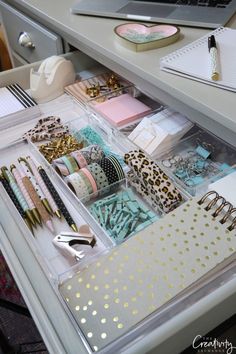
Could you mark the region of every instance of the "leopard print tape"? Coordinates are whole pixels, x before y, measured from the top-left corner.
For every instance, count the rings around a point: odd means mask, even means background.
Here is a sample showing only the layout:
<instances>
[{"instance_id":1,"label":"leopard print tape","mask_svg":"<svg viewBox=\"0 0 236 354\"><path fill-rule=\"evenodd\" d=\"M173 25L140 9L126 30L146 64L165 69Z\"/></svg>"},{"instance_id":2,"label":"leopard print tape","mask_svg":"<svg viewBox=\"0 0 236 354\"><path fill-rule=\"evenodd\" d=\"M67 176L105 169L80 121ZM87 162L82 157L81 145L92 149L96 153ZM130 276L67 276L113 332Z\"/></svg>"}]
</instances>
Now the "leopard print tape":
<instances>
[{"instance_id":1,"label":"leopard print tape","mask_svg":"<svg viewBox=\"0 0 236 354\"><path fill-rule=\"evenodd\" d=\"M129 166L137 177L141 179L141 181L145 186L148 192L156 197L156 200L163 211L167 213L177 207L182 200L182 196L170 179L158 165L152 160L148 157L140 150L134 150L124 155L124 160Z\"/></svg>"}]
</instances>

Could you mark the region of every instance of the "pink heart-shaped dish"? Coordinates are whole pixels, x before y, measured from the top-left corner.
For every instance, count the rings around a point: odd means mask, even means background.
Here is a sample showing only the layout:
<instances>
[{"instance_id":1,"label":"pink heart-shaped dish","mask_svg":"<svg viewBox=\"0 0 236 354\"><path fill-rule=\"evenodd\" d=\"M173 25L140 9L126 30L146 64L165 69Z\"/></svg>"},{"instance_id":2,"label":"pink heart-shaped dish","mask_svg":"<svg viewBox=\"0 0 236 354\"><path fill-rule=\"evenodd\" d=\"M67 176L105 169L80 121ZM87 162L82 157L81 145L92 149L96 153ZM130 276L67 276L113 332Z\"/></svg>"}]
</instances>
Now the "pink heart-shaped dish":
<instances>
[{"instance_id":1,"label":"pink heart-shaped dish","mask_svg":"<svg viewBox=\"0 0 236 354\"><path fill-rule=\"evenodd\" d=\"M143 24L137 23L126 23L115 27L114 31L119 37L124 45L129 48L137 51L141 51L146 50L158 48L168 45L174 42L178 39L180 32L179 28L175 26L169 25L154 25L148 26Z\"/></svg>"}]
</instances>

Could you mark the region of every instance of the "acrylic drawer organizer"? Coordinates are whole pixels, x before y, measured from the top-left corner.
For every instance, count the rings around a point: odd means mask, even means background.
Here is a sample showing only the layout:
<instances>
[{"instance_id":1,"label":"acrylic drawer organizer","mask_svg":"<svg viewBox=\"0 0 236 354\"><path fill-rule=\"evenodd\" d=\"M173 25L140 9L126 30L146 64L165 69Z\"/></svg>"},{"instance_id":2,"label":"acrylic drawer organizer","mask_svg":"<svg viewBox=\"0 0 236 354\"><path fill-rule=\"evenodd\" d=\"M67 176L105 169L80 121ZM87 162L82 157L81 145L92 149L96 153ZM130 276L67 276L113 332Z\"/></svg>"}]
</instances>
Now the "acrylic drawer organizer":
<instances>
[{"instance_id":1,"label":"acrylic drawer organizer","mask_svg":"<svg viewBox=\"0 0 236 354\"><path fill-rule=\"evenodd\" d=\"M154 211L150 205L145 201L140 194L136 192L134 188L130 185L128 180L125 180L118 182L103 190L101 190L97 193L90 196L89 200L86 198L81 200L96 221L105 231L115 244L123 243L127 239L148 226L160 218L162 214L161 210Z\"/></svg>"},{"instance_id":2,"label":"acrylic drawer organizer","mask_svg":"<svg viewBox=\"0 0 236 354\"><path fill-rule=\"evenodd\" d=\"M154 211L152 207L142 200L142 197L131 187L126 179L120 181L89 195L89 197L83 198L79 201L76 195L71 191L72 187L66 181L63 177L59 176L53 168L40 153L41 158L54 175L59 184L63 185L63 189L73 200L82 205L87 212L85 217L87 222L101 235L101 237L106 239L106 243L111 243L114 245L123 241L130 236L147 226L161 216L161 210ZM127 167L124 162L122 157L127 150L122 142L118 142L111 136L108 137L104 131L103 132L90 116L85 115L85 116L69 123L69 132L73 134L79 141L86 141L87 145L91 145L91 138L95 143L99 143L103 142L102 147L107 155L113 154L120 162L126 171ZM112 236L109 230L101 220L99 222L97 217L92 211L97 204L103 200L109 204L111 203L104 198L108 198L113 194L118 194L118 197L121 198L121 205L123 199L127 201L128 208L124 209L124 213L120 213L119 219L124 218L126 224L129 224L129 228L123 233L123 237L117 238L118 228ZM34 149L40 150L40 144L35 145L31 143ZM110 210L110 214L115 213L115 202L113 205L114 210ZM122 226L121 220L117 220L116 222L120 221L118 229ZM134 216L131 224L131 216ZM102 212L104 212L104 208L102 208ZM133 210L133 215L131 215Z\"/></svg>"},{"instance_id":3,"label":"acrylic drawer organizer","mask_svg":"<svg viewBox=\"0 0 236 354\"><path fill-rule=\"evenodd\" d=\"M204 193L207 189L208 184L235 170L231 167L236 164L236 149L215 136L207 132L200 129L198 132L181 141L169 152L156 161L166 172L168 175L172 176L180 186L192 195L200 193Z\"/></svg>"},{"instance_id":4,"label":"acrylic drawer organizer","mask_svg":"<svg viewBox=\"0 0 236 354\"><path fill-rule=\"evenodd\" d=\"M89 102L94 102L91 104L95 104L98 102L104 102L104 94L111 95L117 91L121 91L129 87L133 86L133 84L116 74L110 71L105 72L96 76L93 76L87 79L79 81L66 87L65 88L65 92L73 96L79 104L83 106L87 110Z\"/></svg>"},{"instance_id":5,"label":"acrylic drawer organizer","mask_svg":"<svg viewBox=\"0 0 236 354\"><path fill-rule=\"evenodd\" d=\"M125 132L125 129L136 124L144 117L152 113L159 111L162 107L160 103L153 99L149 97L133 86L131 86L108 94L104 94L99 100L95 98L95 99L88 102L88 107L92 113L93 113L99 118L101 122L108 124L111 128L121 130L122 128Z\"/></svg>"},{"instance_id":6,"label":"acrylic drawer organizer","mask_svg":"<svg viewBox=\"0 0 236 354\"><path fill-rule=\"evenodd\" d=\"M0 192L5 201L13 218L18 221L18 223L27 241L32 248L41 265L50 279L57 281L60 274L70 269L77 264L75 258L68 256L66 252L62 253L53 245L52 241L54 237L62 232L70 232L72 231L63 217L60 221L55 215L52 219L53 225L55 229L55 233L50 232L45 226L42 227L38 226L34 231L34 235L28 228L21 217L2 185L0 183ZM18 165L18 158L23 157L30 156L38 167L40 164L44 169L63 201L71 216L78 227L87 223L82 215L83 211L80 203L73 199L69 193L65 194L57 178L56 173L48 168L42 158L33 145L24 141L22 141L8 146L0 150L0 166L7 166L10 171L10 164ZM82 267L99 254L102 253L112 245L112 244L108 239L98 236L91 227L91 230L95 237L96 243L93 247L86 245L79 245L74 248L77 248L84 253L84 257L80 262L80 266Z\"/></svg>"}]
</instances>

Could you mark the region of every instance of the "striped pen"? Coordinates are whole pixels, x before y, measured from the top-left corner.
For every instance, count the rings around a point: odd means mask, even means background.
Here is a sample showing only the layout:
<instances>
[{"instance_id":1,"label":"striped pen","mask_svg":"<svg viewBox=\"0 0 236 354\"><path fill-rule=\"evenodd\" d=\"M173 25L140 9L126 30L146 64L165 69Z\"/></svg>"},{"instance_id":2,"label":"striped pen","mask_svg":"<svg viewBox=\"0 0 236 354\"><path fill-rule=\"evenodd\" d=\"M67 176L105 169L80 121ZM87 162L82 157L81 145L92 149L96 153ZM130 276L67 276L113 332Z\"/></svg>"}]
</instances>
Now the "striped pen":
<instances>
[{"instance_id":1,"label":"striped pen","mask_svg":"<svg viewBox=\"0 0 236 354\"><path fill-rule=\"evenodd\" d=\"M4 177L8 181L11 188L18 201L26 215L34 227L36 225L35 222L33 215L29 207L29 206L20 190L13 176L7 168L5 166L1 168L2 173Z\"/></svg>"},{"instance_id":2,"label":"striped pen","mask_svg":"<svg viewBox=\"0 0 236 354\"><path fill-rule=\"evenodd\" d=\"M28 227L34 236L34 234L33 227L31 222L27 216L26 215L24 211L14 193L10 186L10 185L7 179L6 180L2 174L0 176L0 180L5 190L15 206L18 211Z\"/></svg>"},{"instance_id":3,"label":"striped pen","mask_svg":"<svg viewBox=\"0 0 236 354\"><path fill-rule=\"evenodd\" d=\"M35 190L33 185L31 182L31 181L25 173L23 169L22 167L20 172L22 177L22 181L32 200L39 213L42 220L42 221L53 234L55 231L50 215L46 209L40 198Z\"/></svg>"},{"instance_id":4,"label":"striped pen","mask_svg":"<svg viewBox=\"0 0 236 354\"><path fill-rule=\"evenodd\" d=\"M13 163L10 167L10 169L24 197L27 202L32 213L34 217L36 222L40 225L41 225L41 219L40 215L33 202L29 194L22 181L22 177L19 170L17 168Z\"/></svg>"},{"instance_id":5,"label":"striped pen","mask_svg":"<svg viewBox=\"0 0 236 354\"><path fill-rule=\"evenodd\" d=\"M50 215L53 215L53 213L48 201L42 190L40 186L36 180L35 177L32 172L28 165L28 164L25 158L20 157L18 160L18 161L22 168L22 171L24 171L24 175L25 175L28 177L32 184L35 190L43 204Z\"/></svg>"},{"instance_id":6,"label":"striped pen","mask_svg":"<svg viewBox=\"0 0 236 354\"><path fill-rule=\"evenodd\" d=\"M34 175L35 178L37 182L40 186L48 201L51 208L53 212L57 217L61 218L61 213L47 186L41 176L34 162L30 156L27 156L26 159L28 165Z\"/></svg>"}]
</instances>

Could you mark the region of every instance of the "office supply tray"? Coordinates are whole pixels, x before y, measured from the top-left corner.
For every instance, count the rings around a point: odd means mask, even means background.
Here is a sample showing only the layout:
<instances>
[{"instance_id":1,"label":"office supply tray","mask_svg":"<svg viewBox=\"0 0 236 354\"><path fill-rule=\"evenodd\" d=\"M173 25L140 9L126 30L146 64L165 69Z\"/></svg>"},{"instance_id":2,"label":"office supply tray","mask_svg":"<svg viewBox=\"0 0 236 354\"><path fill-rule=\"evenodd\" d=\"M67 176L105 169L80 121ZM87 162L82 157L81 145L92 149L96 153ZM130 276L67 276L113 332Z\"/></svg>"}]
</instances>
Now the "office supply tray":
<instances>
[{"instance_id":1,"label":"office supply tray","mask_svg":"<svg viewBox=\"0 0 236 354\"><path fill-rule=\"evenodd\" d=\"M64 255L64 257L52 243L53 238L62 231L72 231L63 218L61 221L54 216L52 220L55 230L54 236L45 226L42 227L38 226L34 230L34 234L30 231L19 214L13 203L11 201L2 185L0 185L1 194L4 198L9 209L14 219L17 219L27 241L33 249L40 262L48 275L53 281L57 280L58 275L66 270L76 264L76 260L71 257ZM25 141L20 141L1 149L0 165L9 167L12 163L17 164L17 159L20 157L24 157L29 156L33 159L37 166L41 165L45 170L51 181L56 188L65 205L76 223L78 227L86 223L86 216L82 216L83 212L81 214L81 205L72 200L69 195L66 196L57 180L56 174L45 165L37 151L31 144ZM113 245L108 239L98 236L92 227L92 231L96 238L96 244L93 248L88 246L79 245L79 249L83 251L85 254L86 263L98 253L102 252Z\"/></svg>"},{"instance_id":2,"label":"office supply tray","mask_svg":"<svg viewBox=\"0 0 236 354\"><path fill-rule=\"evenodd\" d=\"M38 144L34 144L30 142L26 143L21 141L7 146L2 149L0 157L1 165L5 164L9 165L20 155L30 154L36 162L44 167L72 215L78 224L88 223L95 234L97 241L95 248L88 251L84 260L78 263L61 254L51 243L53 236L43 229L41 238L41 230L33 237L16 211L4 190L0 187L0 193L6 204L12 216L17 222L26 239L46 273L59 297L60 297L60 286L64 281L77 272L86 267L91 263L99 260L102 255L119 246L108 236L104 230L91 215L88 209L93 200L85 200L79 201L77 197L71 192L63 180L58 175L51 166L38 151ZM152 314L149 318L144 319L135 328L116 340L106 348L107 352L115 352L142 336L151 331L161 324L165 323L172 317L190 307L208 294L229 281L234 277L235 271L233 267L228 267L213 279L205 284L202 284L202 288L196 291L194 289L189 293L185 293L183 297L176 299L165 307ZM65 122L69 124L69 128L71 132L75 130L89 125L99 132L113 151L119 155L134 147L125 139L125 135L120 136L118 130L112 128L104 124L104 120L90 112L88 115L81 114L76 118L73 112L73 120L69 119L70 111L66 117ZM125 190L130 185L124 180L116 186L115 190ZM69 230L65 224L57 220L56 225L58 232L61 231L61 225ZM176 180L177 184L186 200L189 198L189 193L184 193L180 183ZM83 337L79 329L79 323L75 323L78 329L79 334ZM86 336L83 339L87 348ZM72 315L70 319L74 322ZM98 199L103 198L99 196Z\"/></svg>"},{"instance_id":3,"label":"office supply tray","mask_svg":"<svg viewBox=\"0 0 236 354\"><path fill-rule=\"evenodd\" d=\"M142 203L142 207L148 212L152 213L149 219L149 223L140 223L139 228L136 232L140 229L147 226L158 217L162 215L161 209L156 211L144 201L142 201L142 197L131 187L126 179L112 185L107 189L98 191L97 195L91 195L89 200L79 200L73 193L62 178L56 172L52 166L39 151L39 148L42 143L32 143L31 141L19 140L0 149L0 166L6 166L9 168L11 164L17 164L17 158L22 157L31 156L35 162L37 166L41 165L45 170L69 211L78 226L85 224L89 224L96 239L96 245L92 248L85 245L80 245L75 248L83 251L85 255L83 259L79 261L81 269L86 266L100 255L112 248L117 244L125 240L116 240L110 237L107 231L95 220L94 216L90 214L89 205L99 199L114 193L123 192L132 190L133 196L137 203ZM56 231L55 235L51 234L45 227L37 227L33 235L29 230L5 191L2 185L0 187L1 194L5 201L13 217L17 219L27 241L32 248L49 278L54 283L58 283L60 274L64 273L76 265L76 260L64 253L59 251L52 243L53 238L58 234L71 231L65 221L61 221L54 217L53 221ZM66 121L69 127L69 131L75 135L80 129L88 126L101 136L105 143L107 148L122 160L123 153L129 150L120 140L119 144L114 137L107 134L90 115L84 114L73 121ZM136 233L133 231L125 237L127 237ZM124 162L122 167L126 168Z\"/></svg>"},{"instance_id":4,"label":"office supply tray","mask_svg":"<svg viewBox=\"0 0 236 354\"><path fill-rule=\"evenodd\" d=\"M158 158L157 162L166 172L169 175L190 194L194 195L205 192L209 184L234 171L236 149L232 146L223 141L209 132L203 130L199 127L197 132L183 139L167 153Z\"/></svg>"},{"instance_id":5,"label":"office supply tray","mask_svg":"<svg viewBox=\"0 0 236 354\"><path fill-rule=\"evenodd\" d=\"M161 103L140 91L139 89L134 86L129 86L115 91L111 93L106 93L99 97L99 99L95 98L87 103L87 108L104 124L108 125L112 129L127 131L134 128L142 119L143 117L148 116L154 114L164 107ZM135 110L136 104L141 105L144 112L137 113L137 117L130 118L124 121L117 124L107 117L112 113L122 112L132 117L132 110ZM117 99L121 99L123 97L129 98L132 100L126 105L129 105L127 111L123 112L124 108L124 104L122 101L117 107L115 102ZM108 115L100 109L103 104L109 105L108 111ZM111 107L115 105L115 108Z\"/></svg>"}]
</instances>

